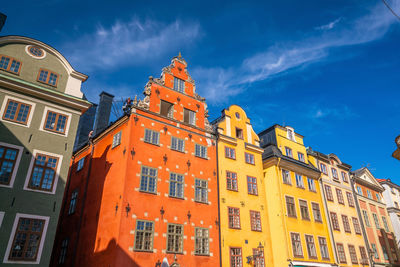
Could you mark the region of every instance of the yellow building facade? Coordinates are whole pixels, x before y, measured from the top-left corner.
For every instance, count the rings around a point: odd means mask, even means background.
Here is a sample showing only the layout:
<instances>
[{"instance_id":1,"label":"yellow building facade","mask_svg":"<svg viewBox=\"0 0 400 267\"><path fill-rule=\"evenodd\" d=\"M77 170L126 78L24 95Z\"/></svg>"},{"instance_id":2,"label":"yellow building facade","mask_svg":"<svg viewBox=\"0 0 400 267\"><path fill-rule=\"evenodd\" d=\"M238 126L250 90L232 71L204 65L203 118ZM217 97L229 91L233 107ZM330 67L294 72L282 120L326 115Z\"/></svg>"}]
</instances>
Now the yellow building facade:
<instances>
[{"instance_id":1,"label":"yellow building facade","mask_svg":"<svg viewBox=\"0 0 400 267\"><path fill-rule=\"evenodd\" d=\"M260 145L264 150L263 155L264 182L263 186L265 190L267 207L269 214L269 223L272 243L272 256L274 260L274 266L305 266L336 266L334 252L319 182L321 174L318 169L309 164L306 149L303 143L303 136L296 133L293 128L275 125L259 133Z\"/></svg>"},{"instance_id":2,"label":"yellow building facade","mask_svg":"<svg viewBox=\"0 0 400 267\"><path fill-rule=\"evenodd\" d=\"M332 154L328 155L309 149L308 154L309 161L322 172L322 177L321 182L323 189L323 194L328 214L331 232L333 236L333 241L336 252L336 256L339 266L369 266L368 253L368 245L366 245L364 233L361 220L358 215L356 201L353 192L350 177L350 173L351 166L342 162L336 155Z\"/></svg>"},{"instance_id":3,"label":"yellow building facade","mask_svg":"<svg viewBox=\"0 0 400 267\"><path fill-rule=\"evenodd\" d=\"M274 265L271 253L271 236L265 195L262 166L262 150L259 146L259 139L252 126L244 110L237 105L233 105L222 111L222 116L212 123L217 133L218 168L220 209L221 253L222 266L232 266L236 267L249 266L261 267Z\"/></svg>"}]
</instances>

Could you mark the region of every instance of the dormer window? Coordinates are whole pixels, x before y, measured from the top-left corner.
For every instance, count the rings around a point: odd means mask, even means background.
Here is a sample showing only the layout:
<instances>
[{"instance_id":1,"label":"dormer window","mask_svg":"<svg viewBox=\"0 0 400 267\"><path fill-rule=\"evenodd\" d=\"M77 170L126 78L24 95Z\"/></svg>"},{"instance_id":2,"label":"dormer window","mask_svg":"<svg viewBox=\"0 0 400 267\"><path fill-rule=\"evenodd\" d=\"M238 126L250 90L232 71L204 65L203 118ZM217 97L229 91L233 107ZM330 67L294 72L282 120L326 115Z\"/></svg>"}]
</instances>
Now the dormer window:
<instances>
[{"instance_id":1,"label":"dormer window","mask_svg":"<svg viewBox=\"0 0 400 267\"><path fill-rule=\"evenodd\" d=\"M49 85L54 86L56 87L57 85L59 75L55 73L48 70L42 69L40 69L39 72L37 79L40 82L45 83Z\"/></svg>"},{"instance_id":2,"label":"dormer window","mask_svg":"<svg viewBox=\"0 0 400 267\"><path fill-rule=\"evenodd\" d=\"M286 156L291 157L293 158L292 149L288 147L285 147Z\"/></svg>"},{"instance_id":3,"label":"dormer window","mask_svg":"<svg viewBox=\"0 0 400 267\"><path fill-rule=\"evenodd\" d=\"M287 131L287 138L290 140L295 141L294 131L293 128L286 127Z\"/></svg>"},{"instance_id":4,"label":"dormer window","mask_svg":"<svg viewBox=\"0 0 400 267\"><path fill-rule=\"evenodd\" d=\"M185 87L184 82L183 80L176 77L174 77L174 85L173 89L179 92L184 93L184 91Z\"/></svg>"},{"instance_id":5,"label":"dormer window","mask_svg":"<svg viewBox=\"0 0 400 267\"><path fill-rule=\"evenodd\" d=\"M0 62L0 69L16 74L19 74L20 71L21 61L19 61L13 58L7 56L1 55Z\"/></svg>"},{"instance_id":6,"label":"dormer window","mask_svg":"<svg viewBox=\"0 0 400 267\"><path fill-rule=\"evenodd\" d=\"M174 109L174 105L171 103L161 100L160 109L160 115L165 116L163 117L173 118Z\"/></svg>"}]
</instances>

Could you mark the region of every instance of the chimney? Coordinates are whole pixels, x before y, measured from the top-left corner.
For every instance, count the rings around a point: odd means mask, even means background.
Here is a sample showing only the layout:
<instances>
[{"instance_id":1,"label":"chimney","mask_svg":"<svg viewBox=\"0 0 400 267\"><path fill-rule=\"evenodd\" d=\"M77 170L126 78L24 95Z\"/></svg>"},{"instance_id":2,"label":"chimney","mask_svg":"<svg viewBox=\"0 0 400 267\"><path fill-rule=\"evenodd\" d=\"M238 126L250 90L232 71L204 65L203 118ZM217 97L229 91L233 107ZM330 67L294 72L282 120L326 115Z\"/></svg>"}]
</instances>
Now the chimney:
<instances>
[{"instance_id":1,"label":"chimney","mask_svg":"<svg viewBox=\"0 0 400 267\"><path fill-rule=\"evenodd\" d=\"M97 110L94 127L94 135L98 134L99 133L105 129L108 125L114 96L110 94L103 91L103 92L100 93L100 100L98 105Z\"/></svg>"}]
</instances>

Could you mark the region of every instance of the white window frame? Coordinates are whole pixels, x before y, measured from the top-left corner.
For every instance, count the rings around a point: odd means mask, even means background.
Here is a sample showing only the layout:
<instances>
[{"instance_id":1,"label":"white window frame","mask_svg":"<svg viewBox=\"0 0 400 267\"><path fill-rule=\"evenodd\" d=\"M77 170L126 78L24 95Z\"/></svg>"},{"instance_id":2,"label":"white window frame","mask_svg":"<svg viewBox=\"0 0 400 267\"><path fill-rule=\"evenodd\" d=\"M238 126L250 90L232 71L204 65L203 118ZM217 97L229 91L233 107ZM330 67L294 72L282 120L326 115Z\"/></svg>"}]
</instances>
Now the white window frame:
<instances>
[{"instance_id":1,"label":"white window frame","mask_svg":"<svg viewBox=\"0 0 400 267\"><path fill-rule=\"evenodd\" d=\"M39 264L40 262L41 257L45 240L50 217L28 214L16 213L16 215L10 236L9 242L8 243L3 261L3 263L24 264ZM8 259L11 249L11 247L13 243L16 230L20 218L27 218L44 220L45 222L43 229L41 238L38 250L37 257L35 261L13 261Z\"/></svg>"},{"instance_id":2,"label":"white window frame","mask_svg":"<svg viewBox=\"0 0 400 267\"><path fill-rule=\"evenodd\" d=\"M0 187L3 187L12 188L18 171L19 166L23 151L24 148L22 146L18 146L6 143L0 142L0 145L3 146L13 148L18 150L18 154L15 164L13 172L11 176L10 183L7 185L0 184Z\"/></svg>"},{"instance_id":3,"label":"white window frame","mask_svg":"<svg viewBox=\"0 0 400 267\"><path fill-rule=\"evenodd\" d=\"M54 135L67 137L68 135L69 130L72 118L72 114L61 110L46 106L44 109L41 122L39 129L39 130L50 134L54 134ZM58 113L67 117L67 123L65 126L65 131L64 133L60 133L53 131L48 130L44 128L46 123L46 120L48 112L49 111L57 113Z\"/></svg>"},{"instance_id":4,"label":"white window frame","mask_svg":"<svg viewBox=\"0 0 400 267\"><path fill-rule=\"evenodd\" d=\"M113 135L112 148L114 148L120 145L121 144L122 134L122 130L118 132Z\"/></svg>"},{"instance_id":5,"label":"white window frame","mask_svg":"<svg viewBox=\"0 0 400 267\"><path fill-rule=\"evenodd\" d=\"M0 111L0 121L16 125L29 128L31 123L34 112L36 105L36 103L24 99L18 98L13 96L5 95ZM9 100L13 100L31 105L31 109L27 119L27 121L26 125L19 123L3 119L4 112L6 112L6 108L8 101Z\"/></svg>"},{"instance_id":6,"label":"white window frame","mask_svg":"<svg viewBox=\"0 0 400 267\"><path fill-rule=\"evenodd\" d=\"M171 136L171 149L179 152L185 152L185 140L174 136ZM179 149L180 145L179 143L182 142L182 149ZM175 140L175 146L173 146L174 142L174 138Z\"/></svg>"},{"instance_id":7,"label":"white window frame","mask_svg":"<svg viewBox=\"0 0 400 267\"><path fill-rule=\"evenodd\" d=\"M55 194L57 187L59 176L63 158L63 156L61 155L39 150L34 149L32 155L30 164L25 181L24 187L23 189L27 191L40 192L40 193L51 194ZM53 157L57 157L58 159L58 163L54 179L53 187L52 191L48 191L33 189L28 187L34 164L36 157L37 154L42 154Z\"/></svg>"},{"instance_id":8,"label":"white window frame","mask_svg":"<svg viewBox=\"0 0 400 267\"><path fill-rule=\"evenodd\" d=\"M158 131L154 130L153 130L146 128L144 132L143 141L146 143L159 146L160 142L160 133ZM151 132L150 140L148 141L146 141L146 132L149 131ZM157 135L157 142L152 142L154 141L153 134L156 133Z\"/></svg>"},{"instance_id":9,"label":"white window frame","mask_svg":"<svg viewBox=\"0 0 400 267\"><path fill-rule=\"evenodd\" d=\"M195 149L194 153L196 157L205 158L203 159L208 159L208 153L207 149L208 150L207 146L206 146L199 144L195 144ZM199 146L200 148L200 155L196 155L196 146ZM204 156L202 156L202 148L206 149L205 150Z\"/></svg>"}]
</instances>

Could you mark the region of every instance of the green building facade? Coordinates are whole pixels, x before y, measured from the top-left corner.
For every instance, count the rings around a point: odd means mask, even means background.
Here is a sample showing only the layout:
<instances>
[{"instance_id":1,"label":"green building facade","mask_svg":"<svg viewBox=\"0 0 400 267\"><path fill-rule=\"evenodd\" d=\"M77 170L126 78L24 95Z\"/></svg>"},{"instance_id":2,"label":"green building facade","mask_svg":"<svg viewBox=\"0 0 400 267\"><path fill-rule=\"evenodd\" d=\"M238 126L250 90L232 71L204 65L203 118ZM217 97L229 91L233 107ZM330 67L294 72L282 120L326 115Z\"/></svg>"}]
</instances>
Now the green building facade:
<instances>
[{"instance_id":1,"label":"green building facade","mask_svg":"<svg viewBox=\"0 0 400 267\"><path fill-rule=\"evenodd\" d=\"M80 115L90 107L90 103L82 98L81 85L88 77L74 70L68 61L56 50L48 45L36 40L19 36L0 36L0 266L49 266L50 259L70 163L77 128Z\"/></svg>"}]
</instances>

